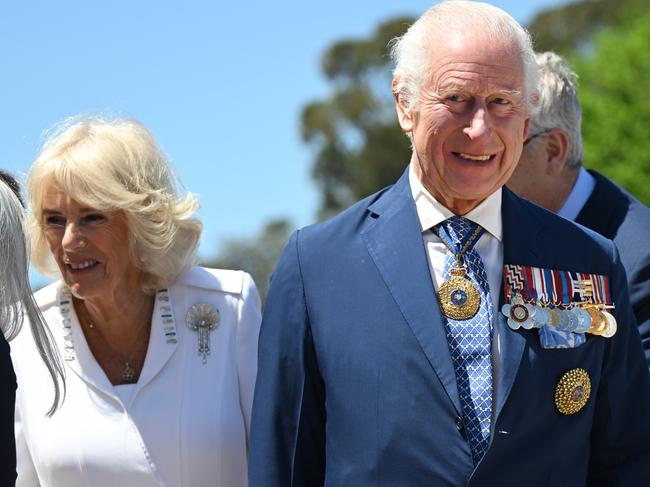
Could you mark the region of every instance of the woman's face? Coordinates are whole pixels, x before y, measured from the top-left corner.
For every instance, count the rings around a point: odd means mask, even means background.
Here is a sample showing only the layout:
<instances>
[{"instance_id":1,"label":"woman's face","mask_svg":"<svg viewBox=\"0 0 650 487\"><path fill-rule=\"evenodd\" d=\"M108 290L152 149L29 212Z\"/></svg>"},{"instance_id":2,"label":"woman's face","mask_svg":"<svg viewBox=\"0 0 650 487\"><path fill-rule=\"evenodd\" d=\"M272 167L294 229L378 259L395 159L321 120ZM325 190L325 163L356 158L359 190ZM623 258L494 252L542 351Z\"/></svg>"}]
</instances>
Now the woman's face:
<instances>
[{"instance_id":1,"label":"woman's face","mask_svg":"<svg viewBox=\"0 0 650 487\"><path fill-rule=\"evenodd\" d=\"M142 273L133 263L129 251L129 234L126 219L122 211L103 211L81 205L64 192L56 184L46 183L43 188L42 209L40 219L42 228L50 249L57 263L64 281L75 296L81 299L108 299L129 291L140 285Z\"/></svg>"}]
</instances>

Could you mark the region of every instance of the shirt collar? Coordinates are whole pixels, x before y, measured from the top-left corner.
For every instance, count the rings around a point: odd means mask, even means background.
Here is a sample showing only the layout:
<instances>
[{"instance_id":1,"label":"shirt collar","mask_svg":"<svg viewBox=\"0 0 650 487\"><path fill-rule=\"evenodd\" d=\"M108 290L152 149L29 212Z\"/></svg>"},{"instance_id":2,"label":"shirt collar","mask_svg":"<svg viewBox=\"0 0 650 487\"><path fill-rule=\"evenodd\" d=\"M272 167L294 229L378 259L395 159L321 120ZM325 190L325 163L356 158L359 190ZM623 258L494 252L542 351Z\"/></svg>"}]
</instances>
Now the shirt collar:
<instances>
[{"instance_id":1,"label":"shirt collar","mask_svg":"<svg viewBox=\"0 0 650 487\"><path fill-rule=\"evenodd\" d=\"M412 163L409 168L409 182L412 194L415 204L422 232L427 231L455 214L435 199L422 184L416 175ZM501 212L502 194L502 189L499 188L476 207L463 216L476 223L482 227L499 241L502 241L502 217Z\"/></svg>"},{"instance_id":2,"label":"shirt collar","mask_svg":"<svg viewBox=\"0 0 650 487\"><path fill-rule=\"evenodd\" d=\"M592 193L596 184L595 178L584 169L584 167L581 167L576 181L572 190L559 211L558 214L563 217L570 220L575 220L578 215L588 200Z\"/></svg>"}]
</instances>

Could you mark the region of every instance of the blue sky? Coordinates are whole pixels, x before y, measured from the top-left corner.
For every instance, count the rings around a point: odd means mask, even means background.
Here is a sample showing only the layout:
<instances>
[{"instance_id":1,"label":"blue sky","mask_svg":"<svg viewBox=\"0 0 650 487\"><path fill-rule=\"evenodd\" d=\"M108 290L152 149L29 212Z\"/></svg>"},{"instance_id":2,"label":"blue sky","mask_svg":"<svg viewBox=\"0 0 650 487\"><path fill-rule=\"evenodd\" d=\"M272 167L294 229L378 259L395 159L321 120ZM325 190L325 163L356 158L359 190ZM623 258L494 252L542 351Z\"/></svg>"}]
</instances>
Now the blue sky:
<instances>
[{"instance_id":1,"label":"blue sky","mask_svg":"<svg viewBox=\"0 0 650 487\"><path fill-rule=\"evenodd\" d=\"M318 193L310 178L311 150L300 141L299 116L303 105L328 94L328 86L320 71L320 55L335 40L368 36L380 22L399 15L418 15L431 5L430 1L333 0L314 2L292 0L232 2L200 0L113 0L107 3L96 0L21 0L0 5L0 107L0 166L20 176L25 174L43 139L43 131L72 114L101 114L134 117L150 129L175 166L186 188L201 197L200 215L205 225L200 251L203 258L215 255L223 242L230 238L252 236L271 218L288 217L299 227L312 222L318 206ZM539 11L567 2L563 0L491 1L525 24Z\"/></svg>"}]
</instances>

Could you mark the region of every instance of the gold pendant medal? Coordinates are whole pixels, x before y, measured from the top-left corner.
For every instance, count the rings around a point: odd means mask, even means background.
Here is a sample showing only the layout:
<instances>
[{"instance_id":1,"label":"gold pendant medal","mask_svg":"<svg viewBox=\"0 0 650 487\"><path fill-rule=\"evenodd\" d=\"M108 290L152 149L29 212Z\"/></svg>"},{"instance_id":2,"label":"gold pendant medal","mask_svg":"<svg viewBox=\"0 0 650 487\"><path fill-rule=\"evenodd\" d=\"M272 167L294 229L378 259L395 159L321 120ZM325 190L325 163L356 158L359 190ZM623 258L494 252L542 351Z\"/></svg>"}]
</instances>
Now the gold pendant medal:
<instances>
[{"instance_id":1,"label":"gold pendant medal","mask_svg":"<svg viewBox=\"0 0 650 487\"><path fill-rule=\"evenodd\" d=\"M464 269L451 269L452 277L444 282L440 287L437 293L441 309L444 315L449 318L457 320L466 320L472 317L477 313L480 306L480 295L475 285L465 276L466 272Z\"/></svg>"},{"instance_id":2,"label":"gold pendant medal","mask_svg":"<svg viewBox=\"0 0 650 487\"><path fill-rule=\"evenodd\" d=\"M586 332L596 335L603 335L603 333L607 331L608 321L604 314L596 307L592 306L586 307L586 308L592 319L592 323L590 327Z\"/></svg>"}]
</instances>

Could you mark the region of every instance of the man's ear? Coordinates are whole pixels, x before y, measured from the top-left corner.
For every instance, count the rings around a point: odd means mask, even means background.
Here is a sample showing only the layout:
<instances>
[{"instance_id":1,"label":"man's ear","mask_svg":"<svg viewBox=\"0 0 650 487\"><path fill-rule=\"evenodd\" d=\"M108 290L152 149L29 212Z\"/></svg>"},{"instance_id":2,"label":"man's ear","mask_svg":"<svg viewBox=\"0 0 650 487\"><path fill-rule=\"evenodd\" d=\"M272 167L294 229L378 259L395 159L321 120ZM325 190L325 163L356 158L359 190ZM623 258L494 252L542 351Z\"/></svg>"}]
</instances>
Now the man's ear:
<instances>
[{"instance_id":1,"label":"man's ear","mask_svg":"<svg viewBox=\"0 0 650 487\"><path fill-rule=\"evenodd\" d=\"M404 95L398 88L400 81L398 77L394 77L392 83L392 92L395 103L399 123L403 131L407 133L412 132L413 128L413 115L410 109L408 108L409 104Z\"/></svg>"},{"instance_id":2,"label":"man's ear","mask_svg":"<svg viewBox=\"0 0 650 487\"><path fill-rule=\"evenodd\" d=\"M545 137L545 147L547 163L547 174L551 176L558 176L564 171L567 162L569 147L569 140L567 134L562 130L554 127Z\"/></svg>"},{"instance_id":3,"label":"man's ear","mask_svg":"<svg viewBox=\"0 0 650 487\"><path fill-rule=\"evenodd\" d=\"M523 134L523 138L521 139L525 141L528 137L528 136L530 129L531 121L531 117L527 117L524 123Z\"/></svg>"}]
</instances>

